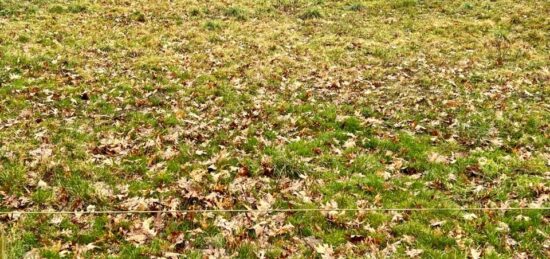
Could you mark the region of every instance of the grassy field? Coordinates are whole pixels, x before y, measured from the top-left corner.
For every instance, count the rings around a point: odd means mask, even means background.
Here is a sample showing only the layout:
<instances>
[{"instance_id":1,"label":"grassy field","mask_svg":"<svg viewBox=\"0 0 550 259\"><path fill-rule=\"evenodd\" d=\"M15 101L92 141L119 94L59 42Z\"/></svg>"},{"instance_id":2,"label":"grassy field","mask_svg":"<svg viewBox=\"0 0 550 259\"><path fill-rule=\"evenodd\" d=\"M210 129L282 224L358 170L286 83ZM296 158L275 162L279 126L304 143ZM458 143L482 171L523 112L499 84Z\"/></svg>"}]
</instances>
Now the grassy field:
<instances>
[{"instance_id":1,"label":"grassy field","mask_svg":"<svg viewBox=\"0 0 550 259\"><path fill-rule=\"evenodd\" d=\"M221 209L396 208L549 207L550 197L550 1L438 1L434 0L352 1L307 0L163 1L117 1L0 0L0 211L71 211ZM1 214L2 253L14 258L37 256L48 258L229 257L247 258L316 257L550 258L550 210L523 210L499 211L335 211L114 214L33 215Z\"/></svg>"}]
</instances>

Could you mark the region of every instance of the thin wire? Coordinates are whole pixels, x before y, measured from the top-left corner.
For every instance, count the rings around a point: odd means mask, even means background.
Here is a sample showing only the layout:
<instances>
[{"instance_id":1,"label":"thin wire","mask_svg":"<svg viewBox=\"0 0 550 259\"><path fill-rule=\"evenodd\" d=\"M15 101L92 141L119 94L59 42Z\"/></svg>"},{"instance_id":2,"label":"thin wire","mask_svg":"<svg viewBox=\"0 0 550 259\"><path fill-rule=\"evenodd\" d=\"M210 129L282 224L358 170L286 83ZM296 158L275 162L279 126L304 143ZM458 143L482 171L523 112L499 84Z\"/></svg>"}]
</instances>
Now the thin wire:
<instances>
[{"instance_id":1,"label":"thin wire","mask_svg":"<svg viewBox=\"0 0 550 259\"><path fill-rule=\"evenodd\" d=\"M214 209L182 210L114 210L92 211L4 211L0 212L0 215L12 214L16 215L35 214L115 214L144 214L167 213L218 213L235 212L258 213L291 212L346 212L350 211L355 212L382 211L388 212L389 211L501 211L524 210L550 210L550 207L527 208L513 207L474 207L460 208L444 207L442 208L351 208L333 209L313 208L291 209L268 209L264 210L258 209Z\"/></svg>"}]
</instances>

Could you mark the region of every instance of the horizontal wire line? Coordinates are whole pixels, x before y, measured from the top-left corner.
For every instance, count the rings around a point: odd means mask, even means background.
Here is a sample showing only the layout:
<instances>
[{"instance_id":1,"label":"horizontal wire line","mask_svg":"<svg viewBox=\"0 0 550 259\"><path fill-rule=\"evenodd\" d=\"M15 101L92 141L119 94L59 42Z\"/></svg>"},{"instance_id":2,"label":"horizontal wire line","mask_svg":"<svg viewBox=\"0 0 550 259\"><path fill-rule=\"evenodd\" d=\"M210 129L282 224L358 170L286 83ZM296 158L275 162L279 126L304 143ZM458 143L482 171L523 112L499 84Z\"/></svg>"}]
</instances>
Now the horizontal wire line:
<instances>
[{"instance_id":1,"label":"horizontal wire line","mask_svg":"<svg viewBox=\"0 0 550 259\"><path fill-rule=\"evenodd\" d=\"M13 214L17 215L34 214L143 214L166 213L213 213L236 212L258 213L289 212L345 212L349 211L353 212L374 211L450 211L482 211L486 210L491 211L501 211L524 210L550 210L550 207L529 208L511 207L481 207L455 208L448 207L446 208L353 208L331 209L315 208L293 209L268 209L264 210L258 209L209 209L187 210L126 210L128 211L118 210L90 211L4 211L0 212L0 215Z\"/></svg>"}]
</instances>

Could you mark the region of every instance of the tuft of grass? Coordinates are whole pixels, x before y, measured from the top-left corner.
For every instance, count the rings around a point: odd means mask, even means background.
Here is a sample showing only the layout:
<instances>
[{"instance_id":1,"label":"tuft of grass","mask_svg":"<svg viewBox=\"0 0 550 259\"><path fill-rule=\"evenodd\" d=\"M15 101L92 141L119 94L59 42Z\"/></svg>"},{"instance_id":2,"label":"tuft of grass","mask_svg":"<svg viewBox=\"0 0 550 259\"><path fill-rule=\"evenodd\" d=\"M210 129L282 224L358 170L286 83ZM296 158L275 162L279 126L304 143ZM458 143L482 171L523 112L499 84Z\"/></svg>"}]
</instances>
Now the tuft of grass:
<instances>
[{"instance_id":1,"label":"tuft of grass","mask_svg":"<svg viewBox=\"0 0 550 259\"><path fill-rule=\"evenodd\" d=\"M398 0L396 1L391 1L390 3L393 8L409 8L417 5L418 3L418 1L416 0Z\"/></svg>"},{"instance_id":2,"label":"tuft of grass","mask_svg":"<svg viewBox=\"0 0 550 259\"><path fill-rule=\"evenodd\" d=\"M87 12L88 10L88 8L86 6L75 4L71 5L69 5L67 9L70 13L74 13L74 14Z\"/></svg>"},{"instance_id":3,"label":"tuft of grass","mask_svg":"<svg viewBox=\"0 0 550 259\"><path fill-rule=\"evenodd\" d=\"M323 17L321 10L319 8L313 7L315 8L309 8L303 12L300 16L300 18L304 20L311 19L315 19Z\"/></svg>"},{"instance_id":4,"label":"tuft of grass","mask_svg":"<svg viewBox=\"0 0 550 259\"><path fill-rule=\"evenodd\" d=\"M5 258L22 258L27 250L28 250L28 246L30 242L26 243L24 237L9 229L5 229L3 225L0 225L0 258L4 259Z\"/></svg>"},{"instance_id":5,"label":"tuft of grass","mask_svg":"<svg viewBox=\"0 0 550 259\"><path fill-rule=\"evenodd\" d=\"M51 13L59 14L68 13L76 14L80 13L84 13L88 11L88 9L86 6L82 5L75 4L71 4L66 7L64 7L60 5L55 5L48 10Z\"/></svg>"},{"instance_id":6,"label":"tuft of grass","mask_svg":"<svg viewBox=\"0 0 550 259\"><path fill-rule=\"evenodd\" d=\"M346 118L341 124L341 128L346 131L353 133L357 131L361 130L361 121L354 117L348 117L350 118Z\"/></svg>"},{"instance_id":7,"label":"tuft of grass","mask_svg":"<svg viewBox=\"0 0 550 259\"><path fill-rule=\"evenodd\" d=\"M225 16L231 17L235 18L239 20L246 20L246 11L243 9L239 7L228 7L224 12Z\"/></svg>"},{"instance_id":8,"label":"tuft of grass","mask_svg":"<svg viewBox=\"0 0 550 259\"><path fill-rule=\"evenodd\" d=\"M238 253L236 257L237 258L241 259L252 258L256 257L255 251L256 249L253 245L249 244L242 244L242 245L238 247L237 252Z\"/></svg>"},{"instance_id":9,"label":"tuft of grass","mask_svg":"<svg viewBox=\"0 0 550 259\"><path fill-rule=\"evenodd\" d=\"M366 8L364 4L360 2L354 2L344 7L347 9L345 10L354 11L361 11L365 9Z\"/></svg>"},{"instance_id":10,"label":"tuft of grass","mask_svg":"<svg viewBox=\"0 0 550 259\"><path fill-rule=\"evenodd\" d=\"M304 3L303 4L303 0L275 0L273 4L274 7L279 10L285 12L289 12L294 11L301 7Z\"/></svg>"},{"instance_id":11,"label":"tuft of grass","mask_svg":"<svg viewBox=\"0 0 550 259\"><path fill-rule=\"evenodd\" d=\"M474 6L473 4L469 2L466 2L462 4L462 8L466 10L471 10L475 7Z\"/></svg>"},{"instance_id":12,"label":"tuft of grass","mask_svg":"<svg viewBox=\"0 0 550 259\"><path fill-rule=\"evenodd\" d=\"M130 15L130 17L133 21L142 22L140 23L146 22L146 19L145 14L141 13L143 12L136 11L134 12Z\"/></svg>"},{"instance_id":13,"label":"tuft of grass","mask_svg":"<svg viewBox=\"0 0 550 259\"><path fill-rule=\"evenodd\" d=\"M205 22L204 24L204 28L205 28L212 31L219 30L223 27L222 26L221 22L212 20Z\"/></svg>"},{"instance_id":14,"label":"tuft of grass","mask_svg":"<svg viewBox=\"0 0 550 259\"><path fill-rule=\"evenodd\" d=\"M199 8L193 8L189 11L189 15L195 17L200 16L202 12L201 11Z\"/></svg>"},{"instance_id":15,"label":"tuft of grass","mask_svg":"<svg viewBox=\"0 0 550 259\"><path fill-rule=\"evenodd\" d=\"M309 170L304 163L300 162L297 157L288 154L284 155L278 154L273 157L272 159L273 175L280 178L284 177L293 178L295 179L300 177L300 175L306 175L309 171Z\"/></svg>"},{"instance_id":16,"label":"tuft of grass","mask_svg":"<svg viewBox=\"0 0 550 259\"><path fill-rule=\"evenodd\" d=\"M54 6L50 8L49 7L49 11L50 13L61 14L65 12L65 8L64 7L59 5L56 5Z\"/></svg>"}]
</instances>

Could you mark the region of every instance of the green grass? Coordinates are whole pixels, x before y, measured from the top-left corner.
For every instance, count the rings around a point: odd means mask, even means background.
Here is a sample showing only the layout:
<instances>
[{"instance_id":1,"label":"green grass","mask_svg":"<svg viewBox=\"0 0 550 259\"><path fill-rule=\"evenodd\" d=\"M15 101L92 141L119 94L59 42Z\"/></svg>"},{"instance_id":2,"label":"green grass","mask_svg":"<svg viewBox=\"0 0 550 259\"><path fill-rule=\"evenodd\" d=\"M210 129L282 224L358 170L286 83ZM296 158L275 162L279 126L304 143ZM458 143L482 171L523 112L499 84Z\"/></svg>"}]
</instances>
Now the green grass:
<instances>
[{"instance_id":1,"label":"green grass","mask_svg":"<svg viewBox=\"0 0 550 259\"><path fill-rule=\"evenodd\" d=\"M437 1L433 0L357 1L310 0L234 1L133 1L127 5L110 1L5 1L0 3L0 211L87 210L144 210L242 208L366 208L509 207L549 206L550 138L548 15L550 4L543 1ZM190 257L324 257L406 257L418 252L424 258L473 257L477 250L485 258L548 257L549 210L520 210L516 211L444 211L323 213L319 212L178 214L108 215L42 215L0 216L2 252L15 259L23 256L109 258Z\"/></svg>"}]
</instances>

